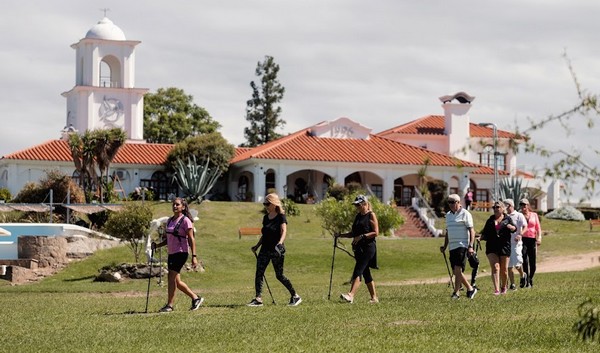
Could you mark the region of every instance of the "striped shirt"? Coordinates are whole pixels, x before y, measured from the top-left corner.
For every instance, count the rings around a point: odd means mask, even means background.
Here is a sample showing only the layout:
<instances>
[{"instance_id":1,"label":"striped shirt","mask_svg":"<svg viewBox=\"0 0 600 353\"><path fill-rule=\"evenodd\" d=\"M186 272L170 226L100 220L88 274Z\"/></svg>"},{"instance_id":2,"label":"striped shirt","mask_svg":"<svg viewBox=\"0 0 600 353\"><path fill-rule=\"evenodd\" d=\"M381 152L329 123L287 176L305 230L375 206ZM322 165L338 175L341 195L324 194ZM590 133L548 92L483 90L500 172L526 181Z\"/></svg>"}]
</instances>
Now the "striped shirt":
<instances>
[{"instance_id":1,"label":"striped shirt","mask_svg":"<svg viewBox=\"0 0 600 353\"><path fill-rule=\"evenodd\" d=\"M472 216L469 211L461 207L456 213L449 211L446 215L446 223L448 238L448 246L450 251L462 247L467 248L469 244L469 240L470 236L469 229L473 228L474 225Z\"/></svg>"}]
</instances>

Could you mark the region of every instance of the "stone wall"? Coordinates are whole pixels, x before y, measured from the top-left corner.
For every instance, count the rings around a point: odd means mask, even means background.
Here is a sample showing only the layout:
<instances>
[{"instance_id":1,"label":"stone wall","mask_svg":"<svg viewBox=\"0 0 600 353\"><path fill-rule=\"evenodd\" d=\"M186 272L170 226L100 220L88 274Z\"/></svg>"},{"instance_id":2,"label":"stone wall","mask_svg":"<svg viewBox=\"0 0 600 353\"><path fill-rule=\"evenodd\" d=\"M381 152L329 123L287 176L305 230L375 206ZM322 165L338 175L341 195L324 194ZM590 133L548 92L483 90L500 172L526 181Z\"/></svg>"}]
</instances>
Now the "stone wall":
<instances>
[{"instance_id":1,"label":"stone wall","mask_svg":"<svg viewBox=\"0 0 600 353\"><path fill-rule=\"evenodd\" d=\"M38 261L38 265L40 268L60 265L68 262L67 253L67 240L62 237L36 236L19 236L17 241L18 243L18 259L34 259Z\"/></svg>"}]
</instances>

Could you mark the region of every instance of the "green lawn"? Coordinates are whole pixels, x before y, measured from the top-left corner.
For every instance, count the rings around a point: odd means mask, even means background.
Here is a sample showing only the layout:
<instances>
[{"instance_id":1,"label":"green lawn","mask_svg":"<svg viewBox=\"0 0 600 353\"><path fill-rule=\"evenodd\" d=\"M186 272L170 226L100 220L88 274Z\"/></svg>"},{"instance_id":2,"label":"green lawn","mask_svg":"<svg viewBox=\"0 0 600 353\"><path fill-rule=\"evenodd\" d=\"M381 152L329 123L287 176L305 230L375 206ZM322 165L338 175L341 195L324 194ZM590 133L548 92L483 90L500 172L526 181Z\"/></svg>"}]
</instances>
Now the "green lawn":
<instances>
[{"instance_id":1,"label":"green lawn","mask_svg":"<svg viewBox=\"0 0 600 353\"><path fill-rule=\"evenodd\" d=\"M207 202L199 206L200 218L198 223L200 256L206 266L206 272L183 273L183 279L206 299L205 306L194 312L187 311L190 301L179 292L176 301L176 311L169 314L154 314L166 301L166 287L160 287L152 279L149 308L152 313L143 314L148 280L130 280L116 284L91 282L99 268L110 263L131 262L133 258L126 247L100 251L86 260L73 263L56 275L35 284L18 286L0 283L0 321L2 325L0 352L239 352L269 351L278 352L466 352L519 351L538 352L598 352L600 344L579 342L570 328L577 319L577 306L588 297L600 300L600 268L579 272L538 274L536 285L531 291L522 289L501 297L492 296L489 276L481 279L481 291L473 301L464 298L454 302L450 298L451 290L444 284L399 285L398 281L447 277L445 265L439 250L441 239L397 239L381 238L378 242L380 270L374 272L375 281L384 284L378 287L381 304L369 306L367 288L361 287L354 305L339 302L338 294L349 289L345 283L351 274L353 259L337 250L331 301L327 299L332 253L332 239L322 232L312 206L301 205L302 215L289 218L289 237L287 241L286 273L304 300L299 307L287 307L288 294L269 268L267 277L277 303L272 306L266 289L264 295L266 305L259 309L244 306L252 298L255 260L249 249L257 239L251 236L238 240L237 227L260 226L260 204ZM590 232L585 224L544 220L542 224L549 231L540 250L542 257L600 250L600 232ZM155 204L155 215L160 216L170 214L169 204ZM483 212L476 220L485 219Z\"/></svg>"}]
</instances>

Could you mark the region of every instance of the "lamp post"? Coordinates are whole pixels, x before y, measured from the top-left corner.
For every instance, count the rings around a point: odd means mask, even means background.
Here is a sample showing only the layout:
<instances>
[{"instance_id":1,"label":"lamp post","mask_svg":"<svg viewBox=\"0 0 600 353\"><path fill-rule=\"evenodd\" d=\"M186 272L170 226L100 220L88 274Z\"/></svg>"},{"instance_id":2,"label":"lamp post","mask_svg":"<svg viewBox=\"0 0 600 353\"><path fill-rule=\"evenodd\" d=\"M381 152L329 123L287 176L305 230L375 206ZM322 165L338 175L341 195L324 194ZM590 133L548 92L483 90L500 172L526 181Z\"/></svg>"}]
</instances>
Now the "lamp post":
<instances>
[{"instance_id":1,"label":"lamp post","mask_svg":"<svg viewBox=\"0 0 600 353\"><path fill-rule=\"evenodd\" d=\"M480 123L477 125L484 127L492 126L493 130L493 147L494 165L493 169L494 169L493 192L494 201L498 201L498 163L497 140L497 125L494 123Z\"/></svg>"}]
</instances>

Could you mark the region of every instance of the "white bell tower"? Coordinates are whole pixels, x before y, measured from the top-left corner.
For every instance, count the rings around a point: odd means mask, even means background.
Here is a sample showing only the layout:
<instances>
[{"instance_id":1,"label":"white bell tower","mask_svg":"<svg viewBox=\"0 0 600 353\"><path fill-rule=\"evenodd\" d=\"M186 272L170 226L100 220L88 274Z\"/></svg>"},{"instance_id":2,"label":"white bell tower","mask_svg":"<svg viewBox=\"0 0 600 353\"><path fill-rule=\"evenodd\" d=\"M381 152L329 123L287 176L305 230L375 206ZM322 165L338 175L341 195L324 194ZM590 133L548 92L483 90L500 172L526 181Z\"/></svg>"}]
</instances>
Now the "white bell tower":
<instances>
[{"instance_id":1,"label":"white bell tower","mask_svg":"<svg viewBox=\"0 0 600 353\"><path fill-rule=\"evenodd\" d=\"M62 93L67 100L67 113L66 126L81 133L88 130L118 127L124 130L129 142L143 142L143 96L149 89L135 88L135 47L142 42L127 40L122 30L105 17L88 31L85 37L71 46L76 52L76 75L75 86L69 91Z\"/></svg>"}]
</instances>

